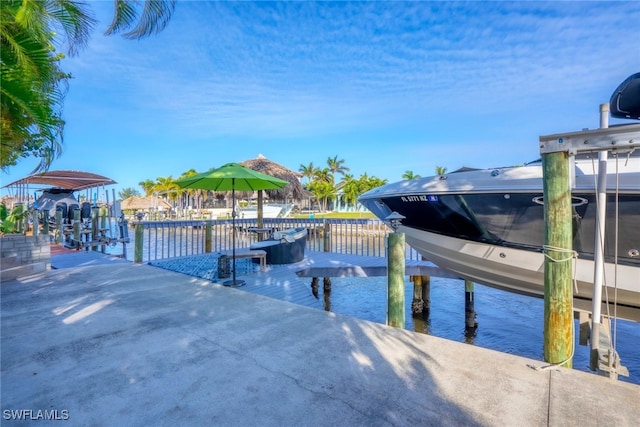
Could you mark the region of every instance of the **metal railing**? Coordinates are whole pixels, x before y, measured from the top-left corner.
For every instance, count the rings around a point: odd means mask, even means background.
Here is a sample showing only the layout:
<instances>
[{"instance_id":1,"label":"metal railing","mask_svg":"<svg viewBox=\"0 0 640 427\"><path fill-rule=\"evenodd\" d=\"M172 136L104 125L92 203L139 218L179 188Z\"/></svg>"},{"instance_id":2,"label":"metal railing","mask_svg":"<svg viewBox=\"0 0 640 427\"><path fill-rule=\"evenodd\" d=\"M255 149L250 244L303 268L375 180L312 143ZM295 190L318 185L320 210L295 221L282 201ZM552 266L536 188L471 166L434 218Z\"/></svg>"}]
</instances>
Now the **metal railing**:
<instances>
[{"instance_id":1,"label":"metal railing","mask_svg":"<svg viewBox=\"0 0 640 427\"><path fill-rule=\"evenodd\" d=\"M263 219L263 228L258 228L257 219L235 219L236 236L235 241L235 248L249 248L252 243L262 240L275 231L302 227L307 229L306 251L328 251L336 253L386 257L386 239L391 229L378 219L313 219L279 218L277 219ZM124 252L127 258L139 263L171 258L227 251L233 248L233 222L229 219L213 220L163 221L143 221L132 223L130 235L131 241ZM420 255L407 245L407 259L420 259Z\"/></svg>"}]
</instances>

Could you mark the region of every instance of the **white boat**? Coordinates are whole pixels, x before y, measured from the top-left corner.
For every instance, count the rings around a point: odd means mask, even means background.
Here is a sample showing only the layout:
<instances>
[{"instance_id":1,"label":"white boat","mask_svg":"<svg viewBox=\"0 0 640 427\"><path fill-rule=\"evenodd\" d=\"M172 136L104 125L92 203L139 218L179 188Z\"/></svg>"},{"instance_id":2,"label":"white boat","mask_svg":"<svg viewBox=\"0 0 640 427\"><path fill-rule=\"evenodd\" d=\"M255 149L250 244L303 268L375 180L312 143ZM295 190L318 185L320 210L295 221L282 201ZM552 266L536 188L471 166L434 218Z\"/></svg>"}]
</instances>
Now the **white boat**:
<instances>
[{"instance_id":1,"label":"white boat","mask_svg":"<svg viewBox=\"0 0 640 427\"><path fill-rule=\"evenodd\" d=\"M293 208L293 204L263 204L263 218L281 218L288 217L290 213ZM242 207L237 209L238 213L238 218L243 219L257 219L257 206L253 205L252 206Z\"/></svg>"},{"instance_id":2,"label":"white boat","mask_svg":"<svg viewBox=\"0 0 640 427\"><path fill-rule=\"evenodd\" d=\"M392 183L372 190L360 196L359 200L382 221L395 211L404 217L397 230L405 234L406 242L431 262L468 280L505 290L539 296L544 296L544 212L542 162L536 161L524 166L481 170L467 169L443 175ZM617 317L640 321L640 149L630 153L609 154L607 181L607 211L605 246L605 269L606 291L602 293L610 302L617 301ZM573 220L573 248L578 254L574 271L578 289L574 294L574 308L590 311L594 279L594 262L595 222L597 214L595 185L597 180L598 154L578 154L574 160L575 178L572 190ZM632 124L626 128L640 136L640 125Z\"/></svg>"}]
</instances>

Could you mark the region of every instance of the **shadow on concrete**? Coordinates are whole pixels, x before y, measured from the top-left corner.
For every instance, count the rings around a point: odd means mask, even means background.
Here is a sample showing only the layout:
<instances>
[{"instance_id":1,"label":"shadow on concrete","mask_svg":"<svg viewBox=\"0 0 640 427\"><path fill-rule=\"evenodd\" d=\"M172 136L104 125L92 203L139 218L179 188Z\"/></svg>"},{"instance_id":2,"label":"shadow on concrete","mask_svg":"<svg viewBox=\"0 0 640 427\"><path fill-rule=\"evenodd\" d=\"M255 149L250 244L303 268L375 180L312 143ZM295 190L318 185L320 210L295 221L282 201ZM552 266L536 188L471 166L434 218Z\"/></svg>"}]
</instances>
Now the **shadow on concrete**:
<instances>
[{"instance_id":1,"label":"shadow on concrete","mask_svg":"<svg viewBox=\"0 0 640 427\"><path fill-rule=\"evenodd\" d=\"M83 425L268 425L368 425L492 425L501 424L546 425L548 398L548 375L531 371L519 358L390 327L219 286L207 281L144 265L121 263L63 269L2 284L2 410L16 410L49 411L44 415L62 414Z\"/></svg>"}]
</instances>

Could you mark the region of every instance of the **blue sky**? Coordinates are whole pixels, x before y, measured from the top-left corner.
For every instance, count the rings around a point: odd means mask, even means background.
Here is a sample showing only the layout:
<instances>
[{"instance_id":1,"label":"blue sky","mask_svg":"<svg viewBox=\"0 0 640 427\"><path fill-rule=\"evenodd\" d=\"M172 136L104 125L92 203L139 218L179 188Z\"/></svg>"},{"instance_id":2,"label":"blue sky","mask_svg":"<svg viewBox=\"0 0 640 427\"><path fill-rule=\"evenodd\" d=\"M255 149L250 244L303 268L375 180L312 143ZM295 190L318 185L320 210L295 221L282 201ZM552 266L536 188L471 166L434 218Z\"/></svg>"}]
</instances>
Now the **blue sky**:
<instances>
[{"instance_id":1,"label":"blue sky","mask_svg":"<svg viewBox=\"0 0 640 427\"><path fill-rule=\"evenodd\" d=\"M63 155L50 168L81 170L105 175L117 181L116 192L128 186L140 190L138 182L159 177L177 177L191 168L201 172L228 162L246 161L260 154L295 171L303 164L325 167L327 158L337 156L356 178L365 173L394 182L407 170L428 177L441 165L451 171L462 166L491 167L521 164L539 157L538 136L599 126L599 108L626 77L640 70L640 2L317 2L212 2L179 0L172 20L162 33L137 42L103 34L112 13L112 1L89 3L99 22L87 48L61 66L73 75L64 108L66 125ZM3 185L28 175L37 162L27 159L0 175Z\"/></svg>"}]
</instances>

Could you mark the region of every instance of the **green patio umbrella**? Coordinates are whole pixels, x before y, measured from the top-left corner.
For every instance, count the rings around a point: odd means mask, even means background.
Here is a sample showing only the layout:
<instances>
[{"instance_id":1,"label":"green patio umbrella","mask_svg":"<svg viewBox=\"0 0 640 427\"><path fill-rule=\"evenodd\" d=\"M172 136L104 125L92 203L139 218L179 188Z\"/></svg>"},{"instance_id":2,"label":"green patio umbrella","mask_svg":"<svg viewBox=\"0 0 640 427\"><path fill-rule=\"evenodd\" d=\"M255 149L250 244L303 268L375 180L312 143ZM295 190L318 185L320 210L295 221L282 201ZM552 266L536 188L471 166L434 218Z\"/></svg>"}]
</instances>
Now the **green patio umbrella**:
<instances>
[{"instance_id":1,"label":"green patio umbrella","mask_svg":"<svg viewBox=\"0 0 640 427\"><path fill-rule=\"evenodd\" d=\"M235 222L236 215L235 191L248 191L267 190L284 188L289 182L275 177L258 172L236 163L227 163L219 168L206 172L195 175L175 182L182 188L201 189L213 191L232 191L232 255L233 259L232 280L222 283L227 286L242 286L245 282L236 280L236 271L235 248L236 233Z\"/></svg>"}]
</instances>

